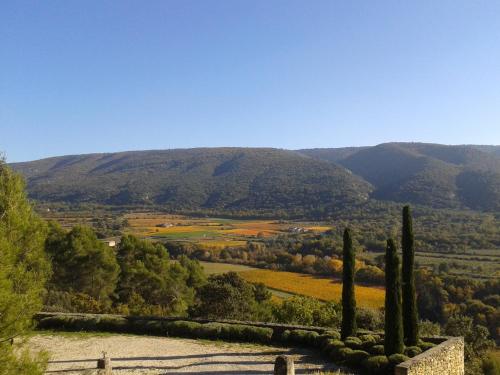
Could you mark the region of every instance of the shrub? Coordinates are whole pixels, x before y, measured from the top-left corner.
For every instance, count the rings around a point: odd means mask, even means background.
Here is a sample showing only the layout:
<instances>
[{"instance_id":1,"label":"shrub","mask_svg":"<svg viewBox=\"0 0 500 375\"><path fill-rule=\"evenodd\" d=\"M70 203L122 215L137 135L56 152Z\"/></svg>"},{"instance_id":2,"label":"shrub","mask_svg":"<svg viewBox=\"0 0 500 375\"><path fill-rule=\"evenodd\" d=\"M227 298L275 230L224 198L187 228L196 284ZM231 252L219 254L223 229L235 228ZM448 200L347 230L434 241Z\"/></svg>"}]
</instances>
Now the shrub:
<instances>
[{"instance_id":1,"label":"shrub","mask_svg":"<svg viewBox=\"0 0 500 375\"><path fill-rule=\"evenodd\" d=\"M325 333L327 334L333 339L340 340L341 337L340 332L339 332L335 330L330 330Z\"/></svg>"},{"instance_id":2,"label":"shrub","mask_svg":"<svg viewBox=\"0 0 500 375\"><path fill-rule=\"evenodd\" d=\"M360 349L362 346L362 342L359 338L350 336L351 337L347 337L344 341L345 345L353 349Z\"/></svg>"},{"instance_id":3,"label":"shrub","mask_svg":"<svg viewBox=\"0 0 500 375\"><path fill-rule=\"evenodd\" d=\"M435 344L429 342L425 342L423 341L419 343L418 348L419 346L421 350L422 348L422 351L425 351L432 348L436 346Z\"/></svg>"},{"instance_id":4,"label":"shrub","mask_svg":"<svg viewBox=\"0 0 500 375\"><path fill-rule=\"evenodd\" d=\"M258 327L252 326L243 326L243 338L237 338L236 340L255 342L268 343L272 340L273 330L270 328Z\"/></svg>"},{"instance_id":5,"label":"shrub","mask_svg":"<svg viewBox=\"0 0 500 375\"><path fill-rule=\"evenodd\" d=\"M389 365L389 361L387 357L384 355L379 355L377 356L373 356L368 358L363 361L362 365L365 370L370 374L380 374L385 373Z\"/></svg>"},{"instance_id":6,"label":"shrub","mask_svg":"<svg viewBox=\"0 0 500 375\"><path fill-rule=\"evenodd\" d=\"M389 356L388 359L391 365L396 365L409 359L410 358L402 354L397 353Z\"/></svg>"},{"instance_id":7,"label":"shrub","mask_svg":"<svg viewBox=\"0 0 500 375\"><path fill-rule=\"evenodd\" d=\"M284 330L286 331L283 331L280 337L280 341L283 343L287 343L289 341L290 333L292 331L288 330Z\"/></svg>"},{"instance_id":8,"label":"shrub","mask_svg":"<svg viewBox=\"0 0 500 375\"><path fill-rule=\"evenodd\" d=\"M365 351L359 350L355 350L351 352L348 352L345 356L345 362L348 366L355 367L359 367L363 361L369 357L369 353Z\"/></svg>"},{"instance_id":9,"label":"shrub","mask_svg":"<svg viewBox=\"0 0 500 375\"><path fill-rule=\"evenodd\" d=\"M197 338L212 339L219 339L221 335L222 326L218 323L209 323L205 324L202 324L197 328L195 333Z\"/></svg>"},{"instance_id":10,"label":"shrub","mask_svg":"<svg viewBox=\"0 0 500 375\"><path fill-rule=\"evenodd\" d=\"M168 336L194 337L196 331L201 325L200 323L187 321L174 321L165 323L166 332Z\"/></svg>"},{"instance_id":11,"label":"shrub","mask_svg":"<svg viewBox=\"0 0 500 375\"><path fill-rule=\"evenodd\" d=\"M366 350L375 345L376 345L377 341L377 338L371 335L363 335L358 338L362 341L361 346L362 348Z\"/></svg>"},{"instance_id":12,"label":"shrub","mask_svg":"<svg viewBox=\"0 0 500 375\"><path fill-rule=\"evenodd\" d=\"M126 332L129 325L129 321L123 317L109 316L102 316L99 320L97 326L99 331L122 332Z\"/></svg>"},{"instance_id":13,"label":"shrub","mask_svg":"<svg viewBox=\"0 0 500 375\"><path fill-rule=\"evenodd\" d=\"M292 343L301 346L316 346L316 345L319 335L317 332L304 330L293 330L290 332L289 341Z\"/></svg>"},{"instance_id":14,"label":"shrub","mask_svg":"<svg viewBox=\"0 0 500 375\"><path fill-rule=\"evenodd\" d=\"M413 357L421 353L422 353L422 349L420 347L416 346L412 346L405 348L404 354L409 357Z\"/></svg>"},{"instance_id":15,"label":"shrub","mask_svg":"<svg viewBox=\"0 0 500 375\"><path fill-rule=\"evenodd\" d=\"M328 340L326 344L322 349L323 353L328 355L335 356L337 351L340 349L345 347L345 343L339 340Z\"/></svg>"},{"instance_id":16,"label":"shrub","mask_svg":"<svg viewBox=\"0 0 500 375\"><path fill-rule=\"evenodd\" d=\"M339 349L335 351L334 359L337 360L342 361L346 360L347 356L354 352L351 348L345 347L341 348L339 348Z\"/></svg>"},{"instance_id":17,"label":"shrub","mask_svg":"<svg viewBox=\"0 0 500 375\"><path fill-rule=\"evenodd\" d=\"M139 334L164 335L164 327L161 321L147 320L135 320L131 322L130 321L129 325L129 330Z\"/></svg>"},{"instance_id":18,"label":"shrub","mask_svg":"<svg viewBox=\"0 0 500 375\"><path fill-rule=\"evenodd\" d=\"M364 329L373 331L380 330L384 329L384 316L382 312L377 309L363 308L358 308L356 315L357 322L357 326Z\"/></svg>"},{"instance_id":19,"label":"shrub","mask_svg":"<svg viewBox=\"0 0 500 375\"><path fill-rule=\"evenodd\" d=\"M385 354L385 350L383 345L373 345L369 350L370 353L374 355L381 355Z\"/></svg>"}]
</instances>

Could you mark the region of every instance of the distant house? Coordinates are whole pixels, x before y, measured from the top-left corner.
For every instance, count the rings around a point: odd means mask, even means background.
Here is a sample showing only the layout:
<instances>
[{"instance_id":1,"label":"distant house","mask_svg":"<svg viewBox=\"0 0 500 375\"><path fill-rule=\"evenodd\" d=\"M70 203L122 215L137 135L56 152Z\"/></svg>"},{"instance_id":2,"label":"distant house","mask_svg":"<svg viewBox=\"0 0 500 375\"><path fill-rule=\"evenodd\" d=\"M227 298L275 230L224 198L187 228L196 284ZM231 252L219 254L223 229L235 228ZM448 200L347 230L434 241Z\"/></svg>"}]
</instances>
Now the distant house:
<instances>
[{"instance_id":1,"label":"distant house","mask_svg":"<svg viewBox=\"0 0 500 375\"><path fill-rule=\"evenodd\" d=\"M103 240L103 241L107 246L111 247L115 247L116 245L116 240Z\"/></svg>"},{"instance_id":2,"label":"distant house","mask_svg":"<svg viewBox=\"0 0 500 375\"><path fill-rule=\"evenodd\" d=\"M289 232L294 233L305 233L309 232L309 230L305 228L301 227L290 227L288 230Z\"/></svg>"},{"instance_id":3,"label":"distant house","mask_svg":"<svg viewBox=\"0 0 500 375\"><path fill-rule=\"evenodd\" d=\"M160 223L162 224L157 224L156 227L167 228L169 228L175 226L171 223Z\"/></svg>"}]
</instances>

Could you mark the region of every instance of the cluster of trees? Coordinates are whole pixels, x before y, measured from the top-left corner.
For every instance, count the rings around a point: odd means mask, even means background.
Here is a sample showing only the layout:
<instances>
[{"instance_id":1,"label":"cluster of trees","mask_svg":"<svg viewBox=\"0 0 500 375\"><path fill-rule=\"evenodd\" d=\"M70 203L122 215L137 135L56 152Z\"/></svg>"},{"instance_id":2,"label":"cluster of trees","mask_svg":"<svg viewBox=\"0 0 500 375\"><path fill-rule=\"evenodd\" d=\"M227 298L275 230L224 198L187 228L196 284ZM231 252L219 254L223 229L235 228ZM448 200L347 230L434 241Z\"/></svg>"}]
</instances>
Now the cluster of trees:
<instances>
[{"instance_id":1,"label":"cluster of trees","mask_svg":"<svg viewBox=\"0 0 500 375\"><path fill-rule=\"evenodd\" d=\"M458 285L456 278L446 286L451 292L447 292L440 278L431 276L423 279L423 273L414 271L415 240L414 242L412 219L409 206L405 206L403 210L402 251L403 262L401 266L396 244L393 239L388 239L385 257L385 332L384 347L386 355L404 353L405 346L410 347L418 345L420 335L418 309L424 318L439 322L440 324L425 323L423 331L427 334L438 334L442 332L451 336L464 336L465 342L466 374L476 374L482 371L487 374L494 373L497 363L487 356L489 350L495 347L495 343L490 337L498 339L499 313L498 305L499 299L499 281L483 283L481 288L477 282L462 280L462 284ZM354 287L355 257L350 230L346 229L344 233L343 282L342 305L343 314L341 335L344 340L356 333L356 304ZM482 296L491 305L472 299L473 296ZM455 299L456 304L447 303L451 293Z\"/></svg>"},{"instance_id":2,"label":"cluster of trees","mask_svg":"<svg viewBox=\"0 0 500 375\"><path fill-rule=\"evenodd\" d=\"M0 159L0 374L40 374L44 371L43 358L39 355L34 355L23 348L17 338L31 328L31 316L40 310L42 303L42 295L44 291L44 284L50 273L49 263L46 258L43 249L45 234L45 225L34 212L26 197L23 180L6 166L4 161Z\"/></svg>"},{"instance_id":3,"label":"cluster of trees","mask_svg":"<svg viewBox=\"0 0 500 375\"><path fill-rule=\"evenodd\" d=\"M179 261L171 261L167 250L163 245L141 240L131 235L124 235L116 249L109 247L98 239L94 230L89 227L77 226L66 232L56 223L50 222L45 248L52 265L52 275L47 284L48 292L45 301L45 309L71 312L82 311L99 313L108 312L116 312L136 314L151 314L158 315L185 314L194 301L195 291L205 280L204 272L198 262L190 260L186 257L180 257Z\"/></svg>"}]
</instances>

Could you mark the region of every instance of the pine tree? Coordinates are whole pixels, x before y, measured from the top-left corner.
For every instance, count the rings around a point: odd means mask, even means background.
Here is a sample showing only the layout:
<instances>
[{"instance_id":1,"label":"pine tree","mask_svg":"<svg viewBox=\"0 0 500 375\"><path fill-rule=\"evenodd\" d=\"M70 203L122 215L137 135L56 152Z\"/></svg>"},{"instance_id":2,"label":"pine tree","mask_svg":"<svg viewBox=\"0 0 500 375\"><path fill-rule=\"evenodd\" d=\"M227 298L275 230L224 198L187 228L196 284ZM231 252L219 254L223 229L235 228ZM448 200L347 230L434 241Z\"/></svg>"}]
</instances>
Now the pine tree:
<instances>
[{"instance_id":1,"label":"pine tree","mask_svg":"<svg viewBox=\"0 0 500 375\"><path fill-rule=\"evenodd\" d=\"M12 338L26 333L31 326L33 314L40 311L45 282L50 271L49 264L44 253L43 247L45 235L45 227L42 221L34 212L26 196L23 179L6 165L0 157L0 374L43 374L43 365L40 358L32 358L28 355L19 355L24 350L17 344L11 346L9 342Z\"/></svg>"},{"instance_id":2,"label":"pine tree","mask_svg":"<svg viewBox=\"0 0 500 375\"><path fill-rule=\"evenodd\" d=\"M341 337L343 339L354 334L356 330L356 304L354 286L355 262L355 254L352 243L351 232L349 229L345 229L343 237L343 274L342 297L342 316Z\"/></svg>"},{"instance_id":3,"label":"pine tree","mask_svg":"<svg viewBox=\"0 0 500 375\"><path fill-rule=\"evenodd\" d=\"M385 305L385 341L384 339L385 353L388 356L397 353L402 353L404 349L403 336L402 310L401 291L400 265L394 240L390 239L387 242L385 265L386 288Z\"/></svg>"},{"instance_id":4,"label":"pine tree","mask_svg":"<svg viewBox=\"0 0 500 375\"><path fill-rule=\"evenodd\" d=\"M408 346L417 345L418 339L418 313L416 299L416 295L414 271L414 239L411 212L409 206L404 206L403 211L402 248L403 253L402 268L402 291L403 313L403 317L404 337L405 341Z\"/></svg>"}]
</instances>

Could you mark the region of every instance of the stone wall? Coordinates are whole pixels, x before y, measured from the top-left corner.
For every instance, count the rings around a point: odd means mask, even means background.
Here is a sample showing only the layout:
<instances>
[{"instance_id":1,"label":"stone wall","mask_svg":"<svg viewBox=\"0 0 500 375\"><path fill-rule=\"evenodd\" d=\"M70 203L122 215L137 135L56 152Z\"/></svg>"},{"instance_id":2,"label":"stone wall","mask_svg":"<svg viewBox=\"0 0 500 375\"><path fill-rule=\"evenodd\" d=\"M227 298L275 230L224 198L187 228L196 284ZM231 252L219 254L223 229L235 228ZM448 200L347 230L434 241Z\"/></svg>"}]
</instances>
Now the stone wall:
<instances>
[{"instance_id":1,"label":"stone wall","mask_svg":"<svg viewBox=\"0 0 500 375\"><path fill-rule=\"evenodd\" d=\"M399 364L395 369L395 375L464 375L464 341L462 337L453 337L426 351L421 354L414 357L409 360Z\"/></svg>"}]
</instances>

